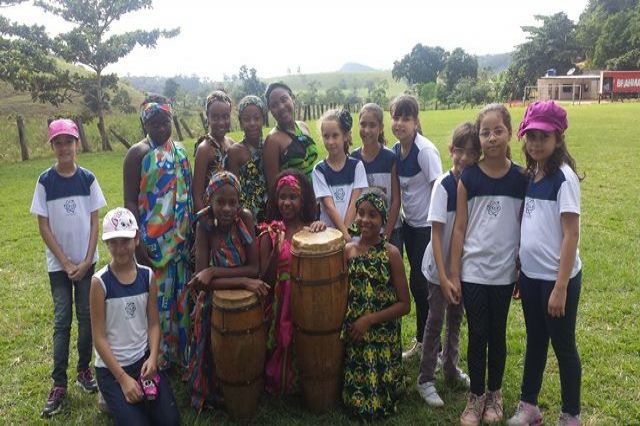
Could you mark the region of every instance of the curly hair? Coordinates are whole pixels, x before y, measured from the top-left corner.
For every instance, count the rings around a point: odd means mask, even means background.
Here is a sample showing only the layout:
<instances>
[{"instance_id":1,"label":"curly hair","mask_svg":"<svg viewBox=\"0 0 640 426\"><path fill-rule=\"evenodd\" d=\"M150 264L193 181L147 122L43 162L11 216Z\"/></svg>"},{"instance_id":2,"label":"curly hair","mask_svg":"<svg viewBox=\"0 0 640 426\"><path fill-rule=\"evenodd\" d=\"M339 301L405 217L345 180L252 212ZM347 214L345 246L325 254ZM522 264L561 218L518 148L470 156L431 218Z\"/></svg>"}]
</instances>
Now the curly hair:
<instances>
[{"instance_id":1,"label":"curly hair","mask_svg":"<svg viewBox=\"0 0 640 426\"><path fill-rule=\"evenodd\" d=\"M309 179L304 174L297 170L293 169L287 169L280 172L275 179L276 183L283 177L289 175L293 176L299 181L301 192L301 212L302 220L306 225L318 219L318 207L313 187ZM284 220L280 212L278 206L278 200L277 185L273 185L269 192L269 196L266 209L268 221L277 220Z\"/></svg>"}]
</instances>

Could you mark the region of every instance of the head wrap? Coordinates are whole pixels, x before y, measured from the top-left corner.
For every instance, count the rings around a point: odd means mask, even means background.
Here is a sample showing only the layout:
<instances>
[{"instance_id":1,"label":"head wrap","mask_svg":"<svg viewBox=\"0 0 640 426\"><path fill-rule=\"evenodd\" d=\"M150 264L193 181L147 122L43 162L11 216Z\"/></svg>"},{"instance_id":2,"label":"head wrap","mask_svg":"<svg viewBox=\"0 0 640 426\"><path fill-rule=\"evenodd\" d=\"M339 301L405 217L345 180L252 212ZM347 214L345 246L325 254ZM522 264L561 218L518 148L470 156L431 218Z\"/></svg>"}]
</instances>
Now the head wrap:
<instances>
[{"instance_id":1,"label":"head wrap","mask_svg":"<svg viewBox=\"0 0 640 426\"><path fill-rule=\"evenodd\" d=\"M147 122L152 118L158 114L165 113L170 119L172 116L172 109L170 104L166 103L150 102L141 104L140 113L143 124Z\"/></svg>"},{"instance_id":2,"label":"head wrap","mask_svg":"<svg viewBox=\"0 0 640 426\"><path fill-rule=\"evenodd\" d=\"M347 109L343 109L338 113L339 123L341 128L343 132L347 133L348 132L352 129L353 121L352 117L350 113Z\"/></svg>"},{"instance_id":3,"label":"head wrap","mask_svg":"<svg viewBox=\"0 0 640 426\"><path fill-rule=\"evenodd\" d=\"M213 195L219 188L226 184L228 184L234 187L239 194L241 190L241 187L238 178L232 173L225 171L221 171L212 175L209 183L206 189L205 196L208 203L210 202Z\"/></svg>"},{"instance_id":4,"label":"head wrap","mask_svg":"<svg viewBox=\"0 0 640 426\"><path fill-rule=\"evenodd\" d=\"M387 211L386 202L384 198L378 194L371 191L367 191L362 193L357 199L355 204L357 209L364 201L370 202L374 208L378 211L382 218L382 225L385 225L387 221Z\"/></svg>"},{"instance_id":5,"label":"head wrap","mask_svg":"<svg viewBox=\"0 0 640 426\"><path fill-rule=\"evenodd\" d=\"M243 112L248 106L253 105L257 106L260 109L263 116L266 114L266 110L265 105L261 98L257 96L253 95L248 95L241 99L238 105L238 112L239 118Z\"/></svg>"},{"instance_id":6,"label":"head wrap","mask_svg":"<svg viewBox=\"0 0 640 426\"><path fill-rule=\"evenodd\" d=\"M207 96L205 107L205 111L209 111L208 110L211 104L217 101L225 103L231 106L232 104L231 98L224 91L220 90L215 90Z\"/></svg>"},{"instance_id":7,"label":"head wrap","mask_svg":"<svg viewBox=\"0 0 640 426\"><path fill-rule=\"evenodd\" d=\"M283 175L278 181L276 187L276 192L280 191L282 187L287 186L293 189L297 194L301 194L301 187L300 183L298 179L295 175Z\"/></svg>"}]
</instances>

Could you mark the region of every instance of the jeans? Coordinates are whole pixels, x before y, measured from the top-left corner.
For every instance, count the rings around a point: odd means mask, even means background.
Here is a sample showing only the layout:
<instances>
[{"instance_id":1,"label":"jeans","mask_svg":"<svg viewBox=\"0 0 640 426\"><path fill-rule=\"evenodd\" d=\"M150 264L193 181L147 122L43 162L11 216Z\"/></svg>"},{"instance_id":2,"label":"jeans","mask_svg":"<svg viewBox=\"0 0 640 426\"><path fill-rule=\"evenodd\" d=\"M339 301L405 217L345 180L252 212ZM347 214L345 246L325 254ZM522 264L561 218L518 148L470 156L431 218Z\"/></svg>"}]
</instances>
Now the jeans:
<instances>
[{"instance_id":1,"label":"jeans","mask_svg":"<svg viewBox=\"0 0 640 426\"><path fill-rule=\"evenodd\" d=\"M65 271L49 272L50 283L54 309L53 358L53 370L51 376L55 386L67 387L67 372L69 356L69 347L71 331L73 303L75 298L76 317L78 324L77 349L78 353L77 372L88 369L92 354L92 340L89 301L91 279L95 269L95 263L88 270L84 277L79 281L71 281Z\"/></svg>"},{"instance_id":2,"label":"jeans","mask_svg":"<svg viewBox=\"0 0 640 426\"><path fill-rule=\"evenodd\" d=\"M576 344L575 331L578 305L581 288L581 271L576 276L569 280L565 305L565 316L556 318L548 315L548 302L552 291L555 285L554 281L532 279L520 272L520 291L527 335L527 341L521 395L521 400L536 405L538 396L541 389L544 371L546 366L548 347L550 340L558 362L561 388L562 411L574 416L580 414L581 368L581 363Z\"/></svg>"},{"instance_id":3,"label":"jeans","mask_svg":"<svg viewBox=\"0 0 640 426\"><path fill-rule=\"evenodd\" d=\"M141 425L180 425L180 416L167 374L159 371L160 379L157 396L153 402L144 400L133 405L127 402L120 386L108 368L96 367L96 376L99 388L110 410L116 425L136 426ZM140 375L140 371L147 356L144 356L138 361L131 365L124 367L126 374L137 380Z\"/></svg>"},{"instance_id":4,"label":"jeans","mask_svg":"<svg viewBox=\"0 0 640 426\"><path fill-rule=\"evenodd\" d=\"M402 236L410 266L410 271L409 284L411 293L414 299L416 310L416 338L417 342L422 343L425 326L429 311L428 296L428 285L426 277L422 273L421 269L424 253L431 237L431 227L412 227L403 221L402 226Z\"/></svg>"}]
</instances>

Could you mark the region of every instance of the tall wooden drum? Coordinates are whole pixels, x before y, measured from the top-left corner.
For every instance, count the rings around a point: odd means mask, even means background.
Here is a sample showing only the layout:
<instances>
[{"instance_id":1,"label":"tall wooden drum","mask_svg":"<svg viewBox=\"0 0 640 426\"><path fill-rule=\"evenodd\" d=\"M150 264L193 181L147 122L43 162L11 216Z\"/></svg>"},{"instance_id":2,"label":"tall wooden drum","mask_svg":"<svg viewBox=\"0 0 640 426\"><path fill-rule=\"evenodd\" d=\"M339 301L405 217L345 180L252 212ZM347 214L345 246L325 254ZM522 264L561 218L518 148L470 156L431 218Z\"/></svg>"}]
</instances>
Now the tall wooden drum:
<instances>
[{"instance_id":1,"label":"tall wooden drum","mask_svg":"<svg viewBox=\"0 0 640 426\"><path fill-rule=\"evenodd\" d=\"M295 328L294 334L296 355L300 369L303 394L308 408L315 412L321 412L334 407L340 398L344 352L344 347L340 337L340 332L346 311L348 292L347 280L343 257L344 239L341 232L331 227L322 232L316 233L304 230L293 235L291 248L292 256L291 266L292 294L292 317Z\"/></svg>"},{"instance_id":2,"label":"tall wooden drum","mask_svg":"<svg viewBox=\"0 0 640 426\"><path fill-rule=\"evenodd\" d=\"M257 412L259 398L264 386L263 372L264 368L266 345L266 329L264 325L262 306L257 296L252 292L244 290L220 290L213 293L211 338L216 375L221 387L226 407L231 417L238 418L245 418L253 416Z\"/></svg>"}]
</instances>

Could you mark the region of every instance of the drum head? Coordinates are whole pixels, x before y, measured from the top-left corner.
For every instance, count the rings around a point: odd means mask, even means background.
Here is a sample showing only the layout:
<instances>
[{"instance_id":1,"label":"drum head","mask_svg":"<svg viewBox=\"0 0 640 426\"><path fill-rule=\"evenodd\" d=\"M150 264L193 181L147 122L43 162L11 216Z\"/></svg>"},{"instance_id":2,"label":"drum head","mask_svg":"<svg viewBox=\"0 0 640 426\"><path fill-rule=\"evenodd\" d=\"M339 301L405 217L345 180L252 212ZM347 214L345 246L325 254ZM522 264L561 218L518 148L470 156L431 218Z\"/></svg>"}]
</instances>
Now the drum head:
<instances>
[{"instance_id":1,"label":"drum head","mask_svg":"<svg viewBox=\"0 0 640 426\"><path fill-rule=\"evenodd\" d=\"M302 230L295 234L292 238L291 252L295 255L308 256L320 256L342 250L345 244L343 236L339 230L330 227L321 232L312 232L308 230Z\"/></svg>"},{"instance_id":2,"label":"drum head","mask_svg":"<svg viewBox=\"0 0 640 426\"><path fill-rule=\"evenodd\" d=\"M213 304L221 308L236 309L240 309L251 305L257 302L257 295L251 291L243 290L218 290L213 292Z\"/></svg>"}]
</instances>

